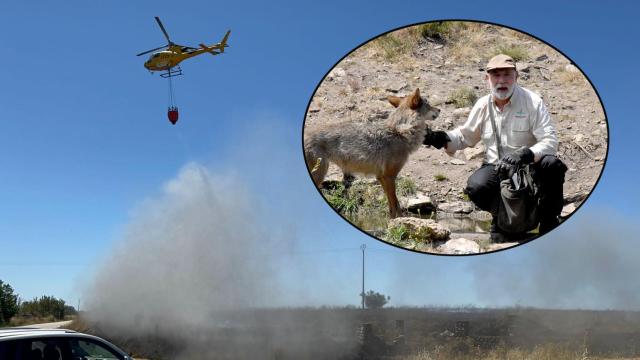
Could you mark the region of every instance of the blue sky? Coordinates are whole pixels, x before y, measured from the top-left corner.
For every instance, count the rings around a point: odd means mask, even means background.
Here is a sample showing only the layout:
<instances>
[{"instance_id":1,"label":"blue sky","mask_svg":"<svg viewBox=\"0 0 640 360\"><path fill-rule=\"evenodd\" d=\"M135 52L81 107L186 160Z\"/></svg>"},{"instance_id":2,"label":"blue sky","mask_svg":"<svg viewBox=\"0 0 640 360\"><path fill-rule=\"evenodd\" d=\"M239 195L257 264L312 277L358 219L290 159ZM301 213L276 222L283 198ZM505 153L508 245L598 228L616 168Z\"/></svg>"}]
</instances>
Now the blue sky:
<instances>
[{"instance_id":1,"label":"blue sky","mask_svg":"<svg viewBox=\"0 0 640 360\"><path fill-rule=\"evenodd\" d=\"M594 243L608 242L613 252L604 261L623 262L615 269L633 272L636 249L628 240L634 233L640 191L635 187L638 124L635 107L638 80L637 5L629 0L604 7L594 0L577 3L542 1L521 7L515 3L495 8L472 1L442 2L409 1L399 4L369 2L230 2L186 1L182 2L68 1L61 3L7 1L0 12L1 103L0 158L0 279L11 284L24 299L47 294L61 297L74 306L82 295L82 287L123 237L133 213L145 201L161 196L163 185L175 178L186 164L197 162L214 173L234 174L254 195L264 221L275 227L291 228L297 239L295 250L274 249L273 256L288 256L296 270L279 269L281 280L298 291L290 304L358 304L360 244L367 244L368 287L387 293L399 304L559 305L587 294L603 295L605 280L567 292L567 297L528 300L531 294L547 291L536 287L508 289L493 276L513 272L526 277L535 275L546 259L564 263L563 259L548 255L556 248L570 258L578 257L592 244L569 241L593 224ZM302 122L307 103L320 79L340 58L356 46L381 33L411 23L440 19L465 19L489 21L517 28L543 39L571 58L589 77L602 98L609 119L610 141L609 157L600 184L581 210L554 233L517 249L484 256L456 258L415 254L383 245L342 221L321 199L305 173L300 146ZM153 17L159 15L174 42L190 46L218 42L228 28L232 30L227 53L213 58L205 54L182 64L185 75L176 80L176 98L181 117L176 127L166 120L167 83L157 75L150 75L142 66L145 59L134 54L165 44ZM587 256L568 270L552 262L549 268L582 276L581 268L600 266ZM629 304L604 296L575 306L625 307ZM505 292L500 299L487 295L484 281Z\"/></svg>"}]
</instances>

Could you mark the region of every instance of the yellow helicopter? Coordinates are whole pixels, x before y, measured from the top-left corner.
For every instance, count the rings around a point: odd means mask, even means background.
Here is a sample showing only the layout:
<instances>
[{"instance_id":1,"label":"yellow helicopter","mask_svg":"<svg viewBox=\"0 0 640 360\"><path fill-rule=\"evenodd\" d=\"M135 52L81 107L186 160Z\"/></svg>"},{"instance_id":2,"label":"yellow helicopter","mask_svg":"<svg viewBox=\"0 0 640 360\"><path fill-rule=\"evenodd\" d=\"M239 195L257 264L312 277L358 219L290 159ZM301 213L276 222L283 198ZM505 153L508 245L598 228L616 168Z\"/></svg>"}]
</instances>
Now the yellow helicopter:
<instances>
[{"instance_id":1,"label":"yellow helicopter","mask_svg":"<svg viewBox=\"0 0 640 360\"><path fill-rule=\"evenodd\" d=\"M197 48L176 44L171 41L168 34L159 18L160 17L154 17L168 42L166 45L137 54L138 57L150 53L152 53L144 65L150 72L167 70L159 76L164 77L170 77L182 75L182 70L178 64L184 60L205 53L213 54L213 56L218 55L224 52L225 47L228 47L227 41L231 31L227 31L221 42L208 46L203 44L199 44L200 48Z\"/></svg>"}]
</instances>

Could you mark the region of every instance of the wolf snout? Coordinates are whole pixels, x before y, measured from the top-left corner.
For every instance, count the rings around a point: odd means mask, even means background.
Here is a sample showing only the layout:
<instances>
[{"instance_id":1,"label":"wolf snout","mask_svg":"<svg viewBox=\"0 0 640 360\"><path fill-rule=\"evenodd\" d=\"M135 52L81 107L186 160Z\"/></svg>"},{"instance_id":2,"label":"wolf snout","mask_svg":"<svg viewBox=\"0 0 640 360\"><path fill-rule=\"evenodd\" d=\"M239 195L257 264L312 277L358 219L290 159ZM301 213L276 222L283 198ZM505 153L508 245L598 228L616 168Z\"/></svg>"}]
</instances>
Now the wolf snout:
<instances>
[{"instance_id":1,"label":"wolf snout","mask_svg":"<svg viewBox=\"0 0 640 360\"><path fill-rule=\"evenodd\" d=\"M440 113L440 109L439 108L431 107L430 112L431 121L432 120L438 117Z\"/></svg>"}]
</instances>

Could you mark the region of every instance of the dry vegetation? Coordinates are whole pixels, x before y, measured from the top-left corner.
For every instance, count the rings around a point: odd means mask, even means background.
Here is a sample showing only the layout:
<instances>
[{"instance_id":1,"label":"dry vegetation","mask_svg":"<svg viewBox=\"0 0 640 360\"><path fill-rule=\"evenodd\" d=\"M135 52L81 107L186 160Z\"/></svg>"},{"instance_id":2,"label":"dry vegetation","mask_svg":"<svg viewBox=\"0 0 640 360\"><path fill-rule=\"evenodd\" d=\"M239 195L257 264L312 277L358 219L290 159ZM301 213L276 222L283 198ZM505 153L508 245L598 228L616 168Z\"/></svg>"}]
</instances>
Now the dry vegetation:
<instances>
[{"instance_id":1,"label":"dry vegetation","mask_svg":"<svg viewBox=\"0 0 640 360\"><path fill-rule=\"evenodd\" d=\"M112 341L137 357L157 360L170 359L247 359L254 358L307 360L311 359L450 360L503 360L508 359L536 360L603 359L608 358L629 359L640 354L640 349L636 345L640 339L640 313L617 311L550 310L521 308L499 309L453 308L392 308L376 310L361 310L354 307L344 308L324 308L255 309L229 314L222 320L212 318L208 328L180 328L174 325L176 331L171 334L158 330L126 337L123 331L109 331L97 325L76 321L73 326L77 330L96 334ZM364 323L371 324L377 344L374 351L359 340L358 329ZM454 327L462 320L469 323L468 335L461 337L453 336ZM398 346L397 320L404 320L405 335L403 345Z\"/></svg>"}]
</instances>

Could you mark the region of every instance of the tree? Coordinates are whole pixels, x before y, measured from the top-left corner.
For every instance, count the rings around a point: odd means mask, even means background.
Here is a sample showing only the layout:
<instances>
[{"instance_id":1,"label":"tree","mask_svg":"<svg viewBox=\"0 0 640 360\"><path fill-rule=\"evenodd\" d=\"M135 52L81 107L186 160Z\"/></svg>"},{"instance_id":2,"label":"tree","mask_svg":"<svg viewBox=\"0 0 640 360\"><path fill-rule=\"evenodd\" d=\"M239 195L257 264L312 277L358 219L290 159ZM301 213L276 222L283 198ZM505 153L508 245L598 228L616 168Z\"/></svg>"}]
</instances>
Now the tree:
<instances>
[{"instance_id":1,"label":"tree","mask_svg":"<svg viewBox=\"0 0 640 360\"><path fill-rule=\"evenodd\" d=\"M12 317L18 312L18 295L13 293L13 288L9 284L5 284L1 279L0 282L0 325L7 324Z\"/></svg>"},{"instance_id":2,"label":"tree","mask_svg":"<svg viewBox=\"0 0 640 360\"><path fill-rule=\"evenodd\" d=\"M58 320L64 319L65 313L65 303L63 299L58 299L53 296L43 296L39 298L35 298L31 301L23 301L20 307L20 313L24 315L34 316L40 318L45 318L50 316Z\"/></svg>"},{"instance_id":3,"label":"tree","mask_svg":"<svg viewBox=\"0 0 640 360\"><path fill-rule=\"evenodd\" d=\"M366 308L373 309L377 309L381 308L389 302L391 296L386 296L380 293L375 292L370 290L365 293L365 304Z\"/></svg>"}]
</instances>

